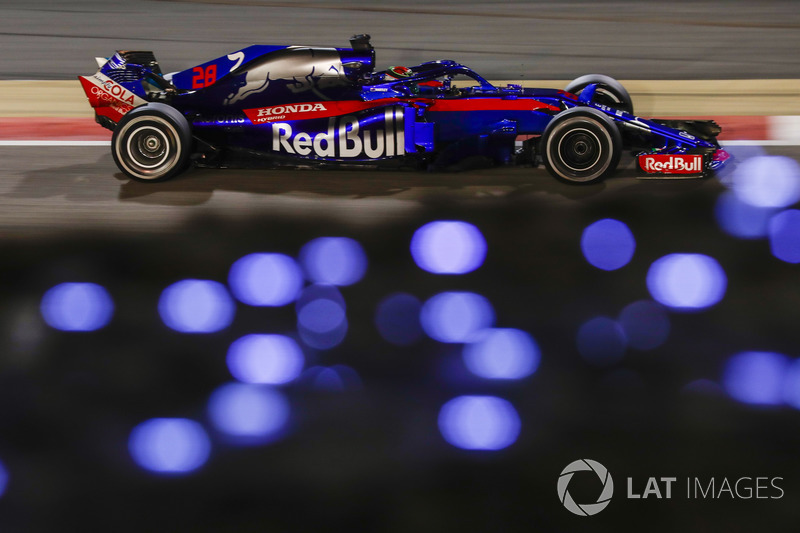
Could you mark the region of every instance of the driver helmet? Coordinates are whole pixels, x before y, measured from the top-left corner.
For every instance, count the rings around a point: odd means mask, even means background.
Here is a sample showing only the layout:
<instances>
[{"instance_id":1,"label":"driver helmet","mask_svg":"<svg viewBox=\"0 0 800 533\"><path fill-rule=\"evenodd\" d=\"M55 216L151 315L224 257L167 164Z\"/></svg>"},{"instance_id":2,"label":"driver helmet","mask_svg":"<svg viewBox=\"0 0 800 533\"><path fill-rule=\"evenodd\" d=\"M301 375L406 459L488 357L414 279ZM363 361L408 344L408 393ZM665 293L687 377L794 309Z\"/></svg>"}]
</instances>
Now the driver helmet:
<instances>
[{"instance_id":1,"label":"driver helmet","mask_svg":"<svg viewBox=\"0 0 800 533\"><path fill-rule=\"evenodd\" d=\"M403 66L393 66L385 71L387 77L397 79L401 79L408 78L413 76L413 72L410 68Z\"/></svg>"}]
</instances>

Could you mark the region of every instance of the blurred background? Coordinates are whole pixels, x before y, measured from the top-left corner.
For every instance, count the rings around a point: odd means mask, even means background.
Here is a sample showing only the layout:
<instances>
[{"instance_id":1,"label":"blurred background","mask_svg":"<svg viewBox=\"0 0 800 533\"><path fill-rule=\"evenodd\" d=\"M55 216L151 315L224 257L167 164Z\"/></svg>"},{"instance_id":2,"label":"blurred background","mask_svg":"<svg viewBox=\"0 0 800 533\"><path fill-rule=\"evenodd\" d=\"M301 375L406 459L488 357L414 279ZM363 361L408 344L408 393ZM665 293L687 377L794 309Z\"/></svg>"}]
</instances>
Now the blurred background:
<instances>
[{"instance_id":1,"label":"blurred background","mask_svg":"<svg viewBox=\"0 0 800 533\"><path fill-rule=\"evenodd\" d=\"M225 169L197 169L164 184L131 183L118 172L106 146L0 146L0 332L0 531L676 531L796 531L800 473L800 339L796 310L800 297L800 151L789 133L761 126L726 145L738 163L721 176L699 180L638 180L629 158L616 177L583 188L555 182L542 168L480 168L458 173ZM93 59L121 49L153 49L165 72L182 69L254 43L344 46L352 33L370 33L380 67L451 58L494 80L568 80L595 71L638 83L644 100L659 110L652 86L699 87L686 114L764 118L799 114L800 18L796 2L424 2L110 1L4 1L0 9L0 90L6 135L14 135L21 100L41 117L91 116L91 110L65 111L49 84L71 82L80 100L76 75L94 72ZM556 486L563 468L582 457L601 462L614 478L615 493L608 507L593 518L573 515L562 506ZM650 477L678 477L672 499L627 499L628 477L640 495ZM780 479L757 499L718 490L744 477ZM595 503L603 485L588 473L578 473L568 488L577 503ZM687 498L686 479L716 482L715 497ZM724 107L707 87L726 87Z\"/></svg>"}]
</instances>

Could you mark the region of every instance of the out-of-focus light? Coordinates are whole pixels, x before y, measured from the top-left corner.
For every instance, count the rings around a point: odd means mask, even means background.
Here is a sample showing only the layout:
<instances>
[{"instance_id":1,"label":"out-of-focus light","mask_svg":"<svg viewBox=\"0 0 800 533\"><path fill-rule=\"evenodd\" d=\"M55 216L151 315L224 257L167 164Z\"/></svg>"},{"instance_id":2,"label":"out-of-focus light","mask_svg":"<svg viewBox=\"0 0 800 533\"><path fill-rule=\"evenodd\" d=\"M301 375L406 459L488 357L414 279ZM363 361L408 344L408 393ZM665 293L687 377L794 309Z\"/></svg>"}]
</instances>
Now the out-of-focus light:
<instances>
[{"instance_id":1,"label":"out-of-focus light","mask_svg":"<svg viewBox=\"0 0 800 533\"><path fill-rule=\"evenodd\" d=\"M316 389L332 391L340 391L345 389L345 385L340 375L332 368L318 367L314 373L312 380L312 387Z\"/></svg>"},{"instance_id":2,"label":"out-of-focus light","mask_svg":"<svg viewBox=\"0 0 800 533\"><path fill-rule=\"evenodd\" d=\"M596 317L585 322L579 329L576 342L578 350L582 357L592 364L602 366L614 364L622 359L626 350L627 342L623 329L616 321L607 317Z\"/></svg>"},{"instance_id":3,"label":"out-of-focus light","mask_svg":"<svg viewBox=\"0 0 800 533\"><path fill-rule=\"evenodd\" d=\"M521 422L518 414L514 407L506 400L491 396L460 396L449 401L441 408L438 419L438 423L441 434L447 442L456 447L469 450L498 450L506 448L516 441L520 432Z\"/></svg>"},{"instance_id":4,"label":"out-of-focus light","mask_svg":"<svg viewBox=\"0 0 800 533\"><path fill-rule=\"evenodd\" d=\"M727 279L724 271L717 261L711 257L700 254L670 254L655 261L651 266L647 275L647 286L654 299L664 305L677 310L693 310L705 308L715 305L724 297L727 285Z\"/></svg>"},{"instance_id":5,"label":"out-of-focus light","mask_svg":"<svg viewBox=\"0 0 800 533\"><path fill-rule=\"evenodd\" d=\"M367 258L360 244L353 239L342 237L322 237L313 240L306 244L301 251L300 256L301 262L310 280L316 283L321 283L342 286L354 284L362 278L367 268Z\"/></svg>"},{"instance_id":6,"label":"out-of-focus light","mask_svg":"<svg viewBox=\"0 0 800 533\"><path fill-rule=\"evenodd\" d=\"M742 161L735 170L732 176L732 188L739 199L754 206L780 208L789 206L800 200L800 165L791 158L783 156L770 156L766 155L753 157Z\"/></svg>"},{"instance_id":7,"label":"out-of-focus light","mask_svg":"<svg viewBox=\"0 0 800 533\"><path fill-rule=\"evenodd\" d=\"M767 235L769 221L775 212L775 208L754 206L741 200L732 192L725 192L719 196L715 209L715 213L718 224L726 233L739 238L750 239L763 237Z\"/></svg>"},{"instance_id":8,"label":"out-of-focus light","mask_svg":"<svg viewBox=\"0 0 800 533\"><path fill-rule=\"evenodd\" d=\"M267 386L237 383L230 383L221 386L212 393L208 406L210 420L217 430L242 444L261 444L277 439L282 435L290 416L290 404L282 393Z\"/></svg>"},{"instance_id":9,"label":"out-of-focus light","mask_svg":"<svg viewBox=\"0 0 800 533\"><path fill-rule=\"evenodd\" d=\"M130 434L128 446L132 457L139 466L152 472L168 474L183 474L191 472L203 466L209 458L211 447L209 438L202 426L194 421L182 418L154 418L137 425Z\"/></svg>"},{"instance_id":10,"label":"out-of-focus light","mask_svg":"<svg viewBox=\"0 0 800 533\"><path fill-rule=\"evenodd\" d=\"M301 382L313 389L325 391L332 391L357 390L362 388L362 380L356 371L345 365L335 365L330 367L316 366L310 368L304 372L301 378Z\"/></svg>"},{"instance_id":11,"label":"out-of-focus light","mask_svg":"<svg viewBox=\"0 0 800 533\"><path fill-rule=\"evenodd\" d=\"M489 379L521 379L532 375L538 368L541 356L538 345L528 333L520 330L508 328L485 329L475 341L466 345L463 351L463 359L466 366L474 375Z\"/></svg>"},{"instance_id":12,"label":"out-of-focus light","mask_svg":"<svg viewBox=\"0 0 800 533\"><path fill-rule=\"evenodd\" d=\"M773 216L769 222L769 237L772 254L777 258L785 262L795 264L800 262L800 211L796 210L787 210Z\"/></svg>"},{"instance_id":13,"label":"out-of-focus light","mask_svg":"<svg viewBox=\"0 0 800 533\"><path fill-rule=\"evenodd\" d=\"M160 315L165 324L172 329L186 333L208 333L221 330L231 325L235 312L235 305L226 288L218 282L206 280L186 279L175 283L166 288L161 295L158 307Z\"/></svg>"},{"instance_id":14,"label":"out-of-focus light","mask_svg":"<svg viewBox=\"0 0 800 533\"><path fill-rule=\"evenodd\" d=\"M375 316L375 324L381 336L389 343L402 346L407 346L419 340L422 335L422 331L419 317L422 303L415 297L409 294L397 293L386 297L378 305Z\"/></svg>"},{"instance_id":15,"label":"out-of-focus light","mask_svg":"<svg viewBox=\"0 0 800 533\"><path fill-rule=\"evenodd\" d=\"M53 287L46 292L42 300L40 309L45 322L53 328L65 331L93 331L102 328L110 321L114 311L114 305L112 299L104 288L94 283L63 283Z\"/></svg>"},{"instance_id":16,"label":"out-of-focus light","mask_svg":"<svg viewBox=\"0 0 800 533\"><path fill-rule=\"evenodd\" d=\"M344 310L337 302L327 299L317 299L303 306L298 313L298 322L305 328L315 333L327 333L332 331L339 327L346 319L346 315Z\"/></svg>"},{"instance_id":17,"label":"out-of-focus light","mask_svg":"<svg viewBox=\"0 0 800 533\"><path fill-rule=\"evenodd\" d=\"M435 221L424 225L416 231L411 241L410 250L416 264L422 269L435 274L463 274L473 271L482 265L486 255L487 247L485 239L479 229L470 223L459 221Z\"/></svg>"},{"instance_id":18,"label":"out-of-focus light","mask_svg":"<svg viewBox=\"0 0 800 533\"><path fill-rule=\"evenodd\" d=\"M342 309L346 309L346 303L341 293L337 287L332 285L318 284L306 286L300 294L296 301L295 308L298 313L304 306L313 301L321 299L325 299L330 300L338 304Z\"/></svg>"},{"instance_id":19,"label":"out-of-focus light","mask_svg":"<svg viewBox=\"0 0 800 533\"><path fill-rule=\"evenodd\" d=\"M470 342L478 332L493 325L495 316L493 308L486 298L477 294L468 292L444 292L434 296L425 302L422 308L420 318L423 329L432 338L438 341L448 343L457 343Z\"/></svg>"},{"instance_id":20,"label":"out-of-focus light","mask_svg":"<svg viewBox=\"0 0 800 533\"><path fill-rule=\"evenodd\" d=\"M313 348L323 350L335 347L343 341L348 329L348 322L346 316L346 306L345 301L338 289L332 285L312 285L303 290L295 306L298 319L298 332L303 343Z\"/></svg>"},{"instance_id":21,"label":"out-of-focus light","mask_svg":"<svg viewBox=\"0 0 800 533\"><path fill-rule=\"evenodd\" d=\"M10 476L6 467L1 461L0 464L0 498L5 494L8 484Z\"/></svg>"},{"instance_id":22,"label":"out-of-focus light","mask_svg":"<svg viewBox=\"0 0 800 533\"><path fill-rule=\"evenodd\" d=\"M800 409L800 360L795 360L788 365L784 378L782 393L783 400L789 405L797 409Z\"/></svg>"},{"instance_id":23,"label":"out-of-focus light","mask_svg":"<svg viewBox=\"0 0 800 533\"><path fill-rule=\"evenodd\" d=\"M255 253L243 257L234 263L229 274L229 285L234 296L243 303L254 306L282 306L290 303L295 300L303 286L303 276L299 267L292 258L282 254L272 253Z\"/></svg>"},{"instance_id":24,"label":"out-of-focus light","mask_svg":"<svg viewBox=\"0 0 800 533\"><path fill-rule=\"evenodd\" d=\"M304 366L304 357L302 351L294 340L283 335L267 334L251 334L240 338L232 343L227 354L227 365L234 378L245 383L264 384L282 384L290 382L299 376Z\"/></svg>"},{"instance_id":25,"label":"out-of-focus light","mask_svg":"<svg viewBox=\"0 0 800 533\"><path fill-rule=\"evenodd\" d=\"M315 332L303 327L302 325L298 325L298 333L303 343L312 348L319 350L327 350L335 347L342 343L346 337L349 325L346 319L335 329L322 333Z\"/></svg>"},{"instance_id":26,"label":"out-of-focus light","mask_svg":"<svg viewBox=\"0 0 800 533\"><path fill-rule=\"evenodd\" d=\"M335 370L344 385L346 389L355 389L357 390L362 388L363 384L361 377L354 369L346 365L339 364L331 366L331 369Z\"/></svg>"},{"instance_id":27,"label":"out-of-focus light","mask_svg":"<svg viewBox=\"0 0 800 533\"><path fill-rule=\"evenodd\" d=\"M729 395L741 402L756 405L777 405L783 402L784 384L784 377L788 369L788 360L784 355L770 352L742 352L730 358L725 368L723 379L724 386Z\"/></svg>"},{"instance_id":28,"label":"out-of-focus light","mask_svg":"<svg viewBox=\"0 0 800 533\"><path fill-rule=\"evenodd\" d=\"M616 270L628 264L633 256L636 245L634 237L627 225L620 221L612 219L602 219L588 226L583 232L581 242L581 248L587 261L597 268L608 271Z\"/></svg>"},{"instance_id":29,"label":"out-of-focus light","mask_svg":"<svg viewBox=\"0 0 800 533\"><path fill-rule=\"evenodd\" d=\"M660 305L648 300L641 300L628 305L622 310L618 321L624 333L628 345L638 350L649 350L661 346L668 338L670 331L670 323L668 315Z\"/></svg>"}]
</instances>

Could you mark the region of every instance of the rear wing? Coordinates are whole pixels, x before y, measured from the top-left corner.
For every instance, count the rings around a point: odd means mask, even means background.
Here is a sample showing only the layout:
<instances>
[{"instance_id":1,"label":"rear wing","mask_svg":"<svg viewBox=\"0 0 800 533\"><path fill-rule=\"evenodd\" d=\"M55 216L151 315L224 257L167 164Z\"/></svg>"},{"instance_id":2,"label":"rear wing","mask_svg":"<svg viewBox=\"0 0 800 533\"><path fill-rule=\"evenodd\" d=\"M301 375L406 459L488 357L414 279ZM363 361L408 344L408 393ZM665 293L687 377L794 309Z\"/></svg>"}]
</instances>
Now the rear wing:
<instances>
[{"instance_id":1,"label":"rear wing","mask_svg":"<svg viewBox=\"0 0 800 533\"><path fill-rule=\"evenodd\" d=\"M96 115L96 121L103 126L113 130L120 119L132 109L148 101L148 93L161 90L169 84L163 77L157 61L153 53L149 51L117 51L110 59L96 58L99 69L93 76L79 76L80 83Z\"/></svg>"}]
</instances>

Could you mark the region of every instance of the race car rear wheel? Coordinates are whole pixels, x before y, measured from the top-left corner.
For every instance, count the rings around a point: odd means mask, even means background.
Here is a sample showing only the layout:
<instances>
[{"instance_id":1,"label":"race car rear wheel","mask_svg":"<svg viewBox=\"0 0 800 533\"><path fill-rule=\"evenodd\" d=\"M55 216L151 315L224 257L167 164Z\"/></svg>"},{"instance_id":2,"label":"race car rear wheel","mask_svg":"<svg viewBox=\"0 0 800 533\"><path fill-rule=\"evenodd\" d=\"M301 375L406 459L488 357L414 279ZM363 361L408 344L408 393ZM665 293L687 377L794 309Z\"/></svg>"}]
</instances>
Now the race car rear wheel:
<instances>
[{"instance_id":1,"label":"race car rear wheel","mask_svg":"<svg viewBox=\"0 0 800 533\"><path fill-rule=\"evenodd\" d=\"M138 181L153 182L167 180L186 168L191 149L191 133L189 124L185 117L175 109L165 104L157 103L149 103L134 109L124 116L117 125L112 136L112 154L119 169L129 177Z\"/></svg>"},{"instance_id":2,"label":"race car rear wheel","mask_svg":"<svg viewBox=\"0 0 800 533\"><path fill-rule=\"evenodd\" d=\"M627 112L633 114L633 105L631 97L623 85L613 78L604 75L596 74L590 74L577 78L565 87L565 91L573 94L580 95L581 91L591 84L597 84L597 89L591 102L604 105L612 108L622 110Z\"/></svg>"},{"instance_id":3,"label":"race car rear wheel","mask_svg":"<svg viewBox=\"0 0 800 533\"><path fill-rule=\"evenodd\" d=\"M572 108L557 115L548 125L541 138L540 150L547 170L556 178L568 182L585 184L600 181L615 171L620 159L622 142L619 130L612 120L597 110L586 108Z\"/></svg>"}]
</instances>

